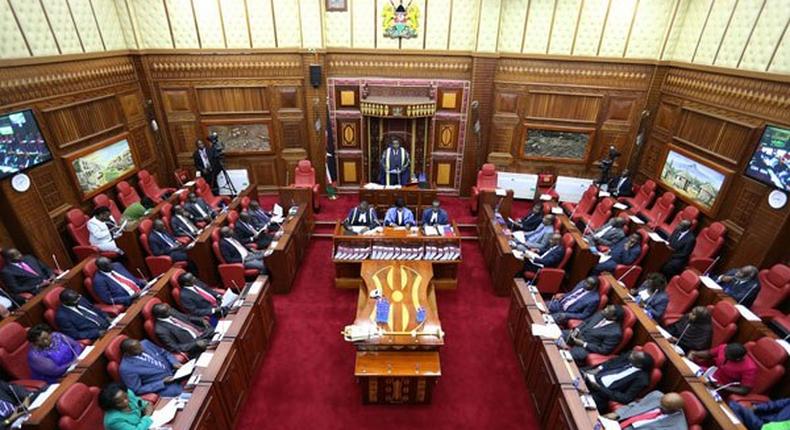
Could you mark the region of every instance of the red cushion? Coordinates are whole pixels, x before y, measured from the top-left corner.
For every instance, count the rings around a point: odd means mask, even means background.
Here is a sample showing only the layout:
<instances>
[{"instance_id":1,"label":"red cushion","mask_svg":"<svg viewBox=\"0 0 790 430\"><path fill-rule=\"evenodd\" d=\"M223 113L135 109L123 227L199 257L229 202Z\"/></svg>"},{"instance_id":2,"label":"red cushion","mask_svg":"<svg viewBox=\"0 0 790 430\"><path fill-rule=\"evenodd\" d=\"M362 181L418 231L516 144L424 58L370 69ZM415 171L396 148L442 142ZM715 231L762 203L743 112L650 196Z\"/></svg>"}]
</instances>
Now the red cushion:
<instances>
[{"instance_id":1,"label":"red cushion","mask_svg":"<svg viewBox=\"0 0 790 430\"><path fill-rule=\"evenodd\" d=\"M23 326L16 322L11 322L0 327L0 364L11 379L30 379L31 374L27 357L29 346L26 336L26 330Z\"/></svg>"},{"instance_id":2,"label":"red cushion","mask_svg":"<svg viewBox=\"0 0 790 430\"><path fill-rule=\"evenodd\" d=\"M59 428L63 430L93 430L103 428L103 412L98 403L98 397L101 390L97 387L89 387L82 383L75 383L66 390L57 401L57 409L61 416L59 420Z\"/></svg>"}]
</instances>

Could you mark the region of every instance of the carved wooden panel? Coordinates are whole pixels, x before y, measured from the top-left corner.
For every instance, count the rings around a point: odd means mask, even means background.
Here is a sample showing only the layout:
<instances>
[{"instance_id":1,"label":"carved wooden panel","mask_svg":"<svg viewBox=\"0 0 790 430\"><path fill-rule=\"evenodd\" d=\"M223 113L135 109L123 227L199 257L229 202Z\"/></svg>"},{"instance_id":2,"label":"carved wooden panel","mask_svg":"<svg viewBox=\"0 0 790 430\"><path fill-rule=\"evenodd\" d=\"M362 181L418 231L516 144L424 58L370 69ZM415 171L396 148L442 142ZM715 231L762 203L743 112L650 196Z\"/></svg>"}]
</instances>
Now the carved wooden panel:
<instances>
[{"instance_id":1,"label":"carved wooden panel","mask_svg":"<svg viewBox=\"0 0 790 430\"><path fill-rule=\"evenodd\" d=\"M453 188L455 187L456 165L455 160L439 160L435 159L432 164L433 166L432 174L433 180L437 187L446 188Z\"/></svg>"},{"instance_id":2,"label":"carved wooden panel","mask_svg":"<svg viewBox=\"0 0 790 430\"><path fill-rule=\"evenodd\" d=\"M633 122L637 107L637 99L632 97L610 97L606 117L604 121L606 123L618 123L629 124Z\"/></svg>"},{"instance_id":3,"label":"carved wooden panel","mask_svg":"<svg viewBox=\"0 0 790 430\"><path fill-rule=\"evenodd\" d=\"M745 147L750 146L749 140L754 129L745 125L729 121L717 116L712 116L703 112L683 109L681 116L681 123L676 137L685 143L708 152L712 155L717 156L733 165L737 164L739 158Z\"/></svg>"},{"instance_id":4,"label":"carved wooden panel","mask_svg":"<svg viewBox=\"0 0 790 430\"><path fill-rule=\"evenodd\" d=\"M511 93L497 93L495 96L495 112L515 113L517 112L518 102L518 95Z\"/></svg>"},{"instance_id":5,"label":"carved wooden panel","mask_svg":"<svg viewBox=\"0 0 790 430\"><path fill-rule=\"evenodd\" d=\"M518 126L518 117L514 115L504 114L495 114L492 122L491 141L489 147L489 152L511 152L511 147L516 127Z\"/></svg>"},{"instance_id":6,"label":"carved wooden panel","mask_svg":"<svg viewBox=\"0 0 790 430\"><path fill-rule=\"evenodd\" d=\"M658 108L654 125L654 127L668 133L672 133L679 117L680 107L676 105L667 103L661 103Z\"/></svg>"},{"instance_id":7,"label":"carved wooden panel","mask_svg":"<svg viewBox=\"0 0 790 430\"><path fill-rule=\"evenodd\" d=\"M268 111L266 96L266 92L264 87L197 87L196 91L198 103L198 107L201 114L230 114L263 113Z\"/></svg>"},{"instance_id":8,"label":"carved wooden panel","mask_svg":"<svg viewBox=\"0 0 790 430\"><path fill-rule=\"evenodd\" d=\"M147 133L146 127L138 127L130 132L131 137L130 141L133 146L133 153L136 153L141 168L147 168L156 162L156 157L152 149Z\"/></svg>"},{"instance_id":9,"label":"carved wooden panel","mask_svg":"<svg viewBox=\"0 0 790 430\"><path fill-rule=\"evenodd\" d=\"M526 118L532 120L543 120L552 119L566 121L573 121L583 123L595 123L600 109L602 97L597 95L530 92L527 105Z\"/></svg>"},{"instance_id":10,"label":"carved wooden panel","mask_svg":"<svg viewBox=\"0 0 790 430\"><path fill-rule=\"evenodd\" d=\"M461 104L463 96L463 91L460 89L450 89L440 88L438 92L437 105L437 110L449 111L453 111L457 112L461 110Z\"/></svg>"},{"instance_id":11,"label":"carved wooden panel","mask_svg":"<svg viewBox=\"0 0 790 430\"><path fill-rule=\"evenodd\" d=\"M299 109L301 106L301 96L299 88L295 87L277 87L278 101L278 107L281 109Z\"/></svg>"},{"instance_id":12,"label":"carved wooden panel","mask_svg":"<svg viewBox=\"0 0 790 430\"><path fill-rule=\"evenodd\" d=\"M275 159L270 157L262 158L256 158L248 160L253 180L256 181L259 186L274 186L278 185L278 171Z\"/></svg>"},{"instance_id":13,"label":"carved wooden panel","mask_svg":"<svg viewBox=\"0 0 790 430\"><path fill-rule=\"evenodd\" d=\"M458 122L454 120L436 120L435 122L433 151L456 151L458 144Z\"/></svg>"},{"instance_id":14,"label":"carved wooden panel","mask_svg":"<svg viewBox=\"0 0 790 430\"><path fill-rule=\"evenodd\" d=\"M195 143L198 137L195 123L170 123L170 129L171 143L173 144L177 153L185 153L187 152L191 154L195 149Z\"/></svg>"},{"instance_id":15,"label":"carved wooden panel","mask_svg":"<svg viewBox=\"0 0 790 430\"><path fill-rule=\"evenodd\" d=\"M189 89L182 88L184 89L163 89L161 92L164 107L166 114L181 113L191 113L194 111L191 100Z\"/></svg>"},{"instance_id":16,"label":"carved wooden panel","mask_svg":"<svg viewBox=\"0 0 790 430\"><path fill-rule=\"evenodd\" d=\"M348 109L355 110L359 108L359 87L355 86L337 86L335 89L336 108L340 110L346 110Z\"/></svg>"},{"instance_id":17,"label":"carved wooden panel","mask_svg":"<svg viewBox=\"0 0 790 430\"><path fill-rule=\"evenodd\" d=\"M65 184L70 184L61 178L54 163L47 163L30 171L31 179L40 195L47 212L53 212L67 204L67 197L73 193L70 189L63 189Z\"/></svg>"},{"instance_id":18,"label":"carved wooden panel","mask_svg":"<svg viewBox=\"0 0 790 430\"><path fill-rule=\"evenodd\" d=\"M286 118L281 118L282 137L283 147L286 148L297 148L306 147L305 130L303 119L299 117L296 118L288 117Z\"/></svg>"},{"instance_id":19,"label":"carved wooden panel","mask_svg":"<svg viewBox=\"0 0 790 430\"><path fill-rule=\"evenodd\" d=\"M339 147L351 149L361 149L361 141L359 132L360 128L360 119L338 119L337 122L336 138L337 146Z\"/></svg>"},{"instance_id":20,"label":"carved wooden panel","mask_svg":"<svg viewBox=\"0 0 790 430\"><path fill-rule=\"evenodd\" d=\"M54 138L56 146L61 149L114 130L122 128L124 123L121 111L116 98L108 95L103 97L81 101L44 110L45 124L49 126L50 133Z\"/></svg>"},{"instance_id":21,"label":"carved wooden panel","mask_svg":"<svg viewBox=\"0 0 790 430\"><path fill-rule=\"evenodd\" d=\"M362 166L362 160L360 157L361 154L337 154L338 162L338 173L340 185L362 185L364 178L364 174Z\"/></svg>"},{"instance_id":22,"label":"carved wooden panel","mask_svg":"<svg viewBox=\"0 0 790 430\"><path fill-rule=\"evenodd\" d=\"M119 95L118 98L122 110L127 124L133 124L145 121L145 112L143 106L143 101L139 93L140 92L133 92Z\"/></svg>"}]
</instances>

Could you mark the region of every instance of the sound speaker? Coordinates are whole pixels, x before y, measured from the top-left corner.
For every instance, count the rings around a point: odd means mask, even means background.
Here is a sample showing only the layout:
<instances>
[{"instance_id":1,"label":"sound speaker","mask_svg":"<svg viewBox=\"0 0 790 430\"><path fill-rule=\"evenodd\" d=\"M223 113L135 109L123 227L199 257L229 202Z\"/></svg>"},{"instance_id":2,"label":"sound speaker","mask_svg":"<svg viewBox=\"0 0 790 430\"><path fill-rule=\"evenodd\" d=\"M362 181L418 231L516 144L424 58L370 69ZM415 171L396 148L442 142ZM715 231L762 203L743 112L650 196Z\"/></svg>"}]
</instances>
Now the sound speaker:
<instances>
[{"instance_id":1,"label":"sound speaker","mask_svg":"<svg viewBox=\"0 0 790 430\"><path fill-rule=\"evenodd\" d=\"M310 70L310 82L313 87L316 88L320 87L321 83L321 64L312 64L309 66Z\"/></svg>"}]
</instances>

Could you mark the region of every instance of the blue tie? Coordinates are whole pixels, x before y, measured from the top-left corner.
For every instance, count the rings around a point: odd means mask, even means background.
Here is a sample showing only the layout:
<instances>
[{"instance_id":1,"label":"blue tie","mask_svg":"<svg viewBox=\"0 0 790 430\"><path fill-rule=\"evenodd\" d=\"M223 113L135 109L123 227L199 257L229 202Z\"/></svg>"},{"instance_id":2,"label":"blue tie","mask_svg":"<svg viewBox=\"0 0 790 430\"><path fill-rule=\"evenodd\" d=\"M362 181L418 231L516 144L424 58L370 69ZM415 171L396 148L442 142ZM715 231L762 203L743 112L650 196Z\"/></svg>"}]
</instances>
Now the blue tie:
<instances>
[{"instance_id":1,"label":"blue tie","mask_svg":"<svg viewBox=\"0 0 790 430\"><path fill-rule=\"evenodd\" d=\"M4 418L9 416L14 412L15 408L13 404L4 400L0 400L0 417ZM9 389L13 390L13 387L9 387Z\"/></svg>"}]
</instances>

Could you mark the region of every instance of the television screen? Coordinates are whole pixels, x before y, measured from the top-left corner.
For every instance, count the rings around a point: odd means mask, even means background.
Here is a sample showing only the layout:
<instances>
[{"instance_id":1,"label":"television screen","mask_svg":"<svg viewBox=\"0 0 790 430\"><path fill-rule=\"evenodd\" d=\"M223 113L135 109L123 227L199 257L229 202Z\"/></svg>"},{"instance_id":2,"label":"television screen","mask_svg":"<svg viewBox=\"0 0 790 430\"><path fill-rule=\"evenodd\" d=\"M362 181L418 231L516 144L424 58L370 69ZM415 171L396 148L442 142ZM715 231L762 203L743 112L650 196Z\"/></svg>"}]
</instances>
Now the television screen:
<instances>
[{"instance_id":1,"label":"television screen","mask_svg":"<svg viewBox=\"0 0 790 430\"><path fill-rule=\"evenodd\" d=\"M31 109L17 112L0 115L0 179L30 168L51 160L52 156L39 129L37 122Z\"/></svg>"},{"instance_id":2,"label":"television screen","mask_svg":"<svg viewBox=\"0 0 790 430\"><path fill-rule=\"evenodd\" d=\"M759 144L746 169L746 175L764 183L775 187L785 191L790 191L790 129L768 125L765 129L763 134L760 139Z\"/></svg>"}]
</instances>

